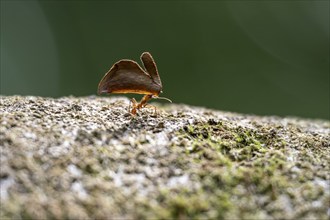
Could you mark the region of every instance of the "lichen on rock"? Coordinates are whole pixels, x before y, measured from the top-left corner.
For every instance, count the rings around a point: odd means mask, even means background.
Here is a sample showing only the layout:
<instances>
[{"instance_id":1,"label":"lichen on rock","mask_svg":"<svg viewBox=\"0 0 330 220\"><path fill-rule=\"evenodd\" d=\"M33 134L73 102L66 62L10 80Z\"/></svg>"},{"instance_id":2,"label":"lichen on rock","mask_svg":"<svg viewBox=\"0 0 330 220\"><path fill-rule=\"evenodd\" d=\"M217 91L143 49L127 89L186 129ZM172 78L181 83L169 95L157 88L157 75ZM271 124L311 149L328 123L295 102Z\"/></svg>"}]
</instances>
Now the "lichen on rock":
<instances>
[{"instance_id":1,"label":"lichen on rock","mask_svg":"<svg viewBox=\"0 0 330 220\"><path fill-rule=\"evenodd\" d=\"M294 118L265 117L224 112L184 105L159 105L156 114L152 108L144 108L134 117L128 113L129 100L121 97L104 98L91 96L78 98L74 97L52 98L13 96L1 96L0 121L0 147L1 151L0 190L1 201L0 212L0 219L23 218L41 219L52 218L58 219L109 218L150 218L165 219L174 218L259 219L328 219L330 215L330 148L329 121Z\"/></svg>"}]
</instances>

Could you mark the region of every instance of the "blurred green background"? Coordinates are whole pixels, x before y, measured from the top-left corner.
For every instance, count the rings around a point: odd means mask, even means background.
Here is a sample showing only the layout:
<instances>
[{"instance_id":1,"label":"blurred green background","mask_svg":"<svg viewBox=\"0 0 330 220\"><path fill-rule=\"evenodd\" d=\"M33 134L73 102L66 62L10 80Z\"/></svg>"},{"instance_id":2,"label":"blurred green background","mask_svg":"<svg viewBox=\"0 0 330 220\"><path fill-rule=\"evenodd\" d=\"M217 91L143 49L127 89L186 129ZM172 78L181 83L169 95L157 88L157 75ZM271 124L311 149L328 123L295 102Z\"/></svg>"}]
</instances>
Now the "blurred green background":
<instances>
[{"instance_id":1,"label":"blurred green background","mask_svg":"<svg viewBox=\"0 0 330 220\"><path fill-rule=\"evenodd\" d=\"M163 96L170 98L176 103L183 103L230 111L266 115L291 115L314 118L329 118L329 1L96 1L1 1L1 95L32 95L57 97L71 95L78 96L95 95L98 83L114 62L126 58L139 61L140 54L145 51L150 51L156 61L163 84Z\"/></svg>"}]
</instances>

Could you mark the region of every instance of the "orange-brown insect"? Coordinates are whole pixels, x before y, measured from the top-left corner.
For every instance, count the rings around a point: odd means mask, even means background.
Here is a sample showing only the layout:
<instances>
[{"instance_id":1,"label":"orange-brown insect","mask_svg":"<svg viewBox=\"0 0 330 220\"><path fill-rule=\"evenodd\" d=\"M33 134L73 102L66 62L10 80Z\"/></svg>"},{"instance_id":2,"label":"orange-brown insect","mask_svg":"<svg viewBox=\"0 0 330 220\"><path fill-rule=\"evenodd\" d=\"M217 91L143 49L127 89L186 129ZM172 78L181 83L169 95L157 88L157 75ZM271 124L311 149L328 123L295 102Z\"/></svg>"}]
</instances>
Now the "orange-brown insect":
<instances>
[{"instance_id":1,"label":"orange-brown insect","mask_svg":"<svg viewBox=\"0 0 330 220\"><path fill-rule=\"evenodd\" d=\"M100 82L98 86L98 94L109 93L127 93L144 94L144 96L140 102L141 103L137 103L133 97L132 101L133 106L131 112L134 116L136 114L137 110L146 106L147 101L153 98L160 98L165 99L171 102L171 100L163 97L159 97L159 95L162 91L162 84L154 60L149 52L143 52L140 58L144 66L145 70L140 67L139 64L132 60L124 59L119 61L115 63L105 75Z\"/></svg>"}]
</instances>

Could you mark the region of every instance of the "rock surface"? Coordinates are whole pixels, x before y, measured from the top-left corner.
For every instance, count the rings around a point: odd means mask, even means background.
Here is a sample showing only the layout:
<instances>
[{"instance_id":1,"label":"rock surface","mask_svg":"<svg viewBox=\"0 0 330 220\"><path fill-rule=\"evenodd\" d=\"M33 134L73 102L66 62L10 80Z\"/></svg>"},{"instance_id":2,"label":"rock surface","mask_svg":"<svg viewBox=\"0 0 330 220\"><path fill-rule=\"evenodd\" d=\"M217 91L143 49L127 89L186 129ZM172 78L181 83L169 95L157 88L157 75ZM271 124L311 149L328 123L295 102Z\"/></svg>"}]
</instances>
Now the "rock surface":
<instances>
[{"instance_id":1,"label":"rock surface","mask_svg":"<svg viewBox=\"0 0 330 220\"><path fill-rule=\"evenodd\" d=\"M58 219L117 218L126 219L157 218L166 219L170 218L265 219L294 219L301 218L328 219L330 215L330 175L329 121L244 115L182 105L158 105L157 115L152 108L144 108L133 118L127 111L129 101L125 98L67 97L57 99L36 97L1 96L0 123L1 170L0 175L1 201L0 218L26 218L39 219L54 218Z\"/></svg>"}]
</instances>

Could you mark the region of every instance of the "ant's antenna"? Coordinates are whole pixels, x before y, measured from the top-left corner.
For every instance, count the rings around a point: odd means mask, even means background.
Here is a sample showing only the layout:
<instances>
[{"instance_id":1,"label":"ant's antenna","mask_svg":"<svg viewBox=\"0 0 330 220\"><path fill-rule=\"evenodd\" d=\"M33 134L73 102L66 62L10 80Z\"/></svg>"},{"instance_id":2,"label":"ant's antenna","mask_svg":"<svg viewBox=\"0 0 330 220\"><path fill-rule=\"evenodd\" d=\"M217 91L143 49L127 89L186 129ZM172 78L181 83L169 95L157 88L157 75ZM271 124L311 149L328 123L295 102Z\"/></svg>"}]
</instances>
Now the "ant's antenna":
<instances>
[{"instance_id":1,"label":"ant's antenna","mask_svg":"<svg viewBox=\"0 0 330 220\"><path fill-rule=\"evenodd\" d=\"M163 99L168 101L172 103L173 102L169 99L164 97L154 96L153 97L153 98L158 99Z\"/></svg>"}]
</instances>

